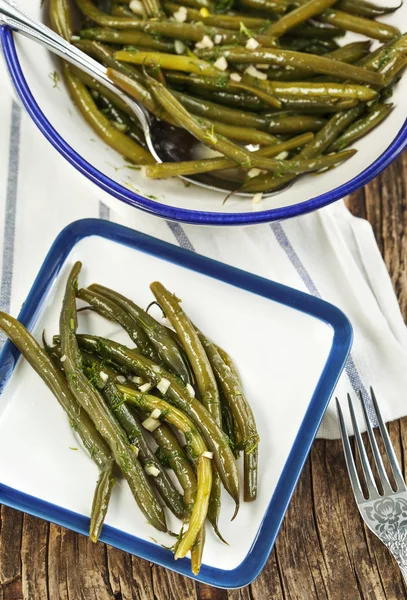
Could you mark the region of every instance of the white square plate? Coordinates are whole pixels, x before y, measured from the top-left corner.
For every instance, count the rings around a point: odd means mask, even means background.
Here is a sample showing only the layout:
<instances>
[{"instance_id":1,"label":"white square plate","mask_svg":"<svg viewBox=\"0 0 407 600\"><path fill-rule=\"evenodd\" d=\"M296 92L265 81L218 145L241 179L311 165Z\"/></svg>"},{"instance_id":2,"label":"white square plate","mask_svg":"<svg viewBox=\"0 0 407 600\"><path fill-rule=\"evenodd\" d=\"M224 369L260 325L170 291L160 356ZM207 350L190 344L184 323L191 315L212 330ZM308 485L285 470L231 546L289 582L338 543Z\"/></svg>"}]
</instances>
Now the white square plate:
<instances>
[{"instance_id":1,"label":"white square plate","mask_svg":"<svg viewBox=\"0 0 407 600\"><path fill-rule=\"evenodd\" d=\"M350 324L338 309L316 298L206 258L117 225L99 220L83 220L72 224L60 234L47 256L19 317L38 340L44 328L49 336L58 331L58 319L67 275L75 260L82 260L81 287L96 282L111 286L144 307L153 299L148 284L157 279L183 299L183 308L206 334L229 352L239 367L246 392L254 411L261 439L259 454L259 492L256 502L242 504L237 517L232 523L233 501L223 493L220 530L231 546L223 546L209 527L201 571L197 579L213 585L231 588L247 584L258 574L270 552L296 482L350 348L352 335ZM63 411L51 393L11 343L7 343L0 357L0 501L9 505L86 534L97 472L97 468L80 446ZM101 540L190 576L190 559L174 561L172 553L158 544L171 545L171 538L152 529L138 509L125 482L121 481L115 486ZM91 313L81 313L80 329L129 343L128 337L113 324ZM172 530L179 530L180 523L168 513L168 523Z\"/></svg>"}]
</instances>

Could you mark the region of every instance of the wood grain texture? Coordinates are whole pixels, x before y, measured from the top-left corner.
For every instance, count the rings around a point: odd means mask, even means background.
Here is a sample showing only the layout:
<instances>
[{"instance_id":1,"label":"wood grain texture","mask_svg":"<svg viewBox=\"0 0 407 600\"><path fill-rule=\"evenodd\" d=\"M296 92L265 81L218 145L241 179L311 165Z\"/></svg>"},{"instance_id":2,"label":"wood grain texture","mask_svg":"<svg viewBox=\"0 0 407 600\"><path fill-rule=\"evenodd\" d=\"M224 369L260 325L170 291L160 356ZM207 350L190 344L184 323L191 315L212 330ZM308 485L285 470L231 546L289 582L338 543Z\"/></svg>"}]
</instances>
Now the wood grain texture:
<instances>
[{"instance_id":1,"label":"wood grain texture","mask_svg":"<svg viewBox=\"0 0 407 600\"><path fill-rule=\"evenodd\" d=\"M396 600L407 599L407 594L397 566L385 548L365 527L356 508L346 471L340 441L317 440L314 444L294 495L273 551L263 571L251 585L241 590L222 590L203 585L102 544L94 545L85 537L5 507L0 508L0 600ZM388 268L405 320L407 315L407 157L405 153L368 186L349 197L348 204L353 213L369 220ZM405 473L407 468L407 417L390 424L390 434Z\"/></svg>"}]
</instances>

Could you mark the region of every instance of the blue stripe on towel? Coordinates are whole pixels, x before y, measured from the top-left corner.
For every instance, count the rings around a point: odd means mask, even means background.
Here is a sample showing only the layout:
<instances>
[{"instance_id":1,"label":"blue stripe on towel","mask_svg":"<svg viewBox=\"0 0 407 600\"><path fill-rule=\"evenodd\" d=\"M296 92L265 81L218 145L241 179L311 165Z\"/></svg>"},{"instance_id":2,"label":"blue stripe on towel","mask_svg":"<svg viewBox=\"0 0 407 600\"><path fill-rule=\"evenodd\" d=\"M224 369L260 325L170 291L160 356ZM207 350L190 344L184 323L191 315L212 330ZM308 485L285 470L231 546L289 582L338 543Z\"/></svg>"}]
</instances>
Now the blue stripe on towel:
<instances>
[{"instance_id":1,"label":"blue stripe on towel","mask_svg":"<svg viewBox=\"0 0 407 600\"><path fill-rule=\"evenodd\" d=\"M19 159L21 121L21 109L14 100L12 103L8 168L6 200L4 219L4 234L0 296L0 309L6 312L10 312L14 259L15 229L17 199ZM5 335L0 331L0 347L2 347L5 341Z\"/></svg>"},{"instance_id":2,"label":"blue stripe on towel","mask_svg":"<svg viewBox=\"0 0 407 600\"><path fill-rule=\"evenodd\" d=\"M99 218L102 219L106 220L110 220L110 208L105 204L101 201L99 203Z\"/></svg>"},{"instance_id":3,"label":"blue stripe on towel","mask_svg":"<svg viewBox=\"0 0 407 600\"><path fill-rule=\"evenodd\" d=\"M183 248L191 251L195 252L194 246L192 244L184 230L180 224L171 221L167 221L167 224L174 236L179 245Z\"/></svg>"},{"instance_id":4,"label":"blue stripe on towel","mask_svg":"<svg viewBox=\"0 0 407 600\"><path fill-rule=\"evenodd\" d=\"M281 223L273 223L270 226L278 242L305 285L309 293L317 297L322 299L321 295L305 266L302 262L291 243L286 234ZM363 396L366 407L374 425L378 425L373 405L370 396L361 380L360 376L351 354L350 354L346 364L345 369L351 384L355 392L361 391Z\"/></svg>"}]
</instances>

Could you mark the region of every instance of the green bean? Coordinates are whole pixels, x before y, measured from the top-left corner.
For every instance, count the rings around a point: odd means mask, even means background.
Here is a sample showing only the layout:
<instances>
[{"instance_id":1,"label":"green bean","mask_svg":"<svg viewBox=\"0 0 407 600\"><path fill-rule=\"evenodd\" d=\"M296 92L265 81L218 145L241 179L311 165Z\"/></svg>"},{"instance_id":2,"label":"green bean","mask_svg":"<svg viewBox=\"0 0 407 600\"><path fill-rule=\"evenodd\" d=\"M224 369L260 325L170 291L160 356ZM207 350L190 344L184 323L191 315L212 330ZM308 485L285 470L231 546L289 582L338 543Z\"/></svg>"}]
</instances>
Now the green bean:
<instances>
[{"instance_id":1,"label":"green bean","mask_svg":"<svg viewBox=\"0 0 407 600\"><path fill-rule=\"evenodd\" d=\"M328 8L334 4L337 0L309 0L309 1L293 10L289 12L274 23L267 29L267 34L278 37L283 35L292 28L323 12Z\"/></svg>"},{"instance_id":2,"label":"green bean","mask_svg":"<svg viewBox=\"0 0 407 600\"><path fill-rule=\"evenodd\" d=\"M260 175L248 180L241 188L241 190L254 193L258 192L269 191L273 185L280 181L280 186L285 183L285 177L288 172L293 174L295 170L299 174L327 169L347 160L356 154L357 150L345 150L335 154L331 154L326 156L320 156L313 159L298 159L294 158L290 161L280 161L281 165L279 169L276 167L274 176Z\"/></svg>"},{"instance_id":3,"label":"green bean","mask_svg":"<svg viewBox=\"0 0 407 600\"><path fill-rule=\"evenodd\" d=\"M363 113L364 106L358 106L347 111L337 113L331 117L324 127L319 131L311 142L305 146L297 156L298 159L310 159L319 157L351 123L357 119ZM292 175L285 175L281 177L266 175L267 176L260 175L251 181L267 190L267 191L277 189L291 181L293 179Z\"/></svg>"},{"instance_id":4,"label":"green bean","mask_svg":"<svg viewBox=\"0 0 407 600\"><path fill-rule=\"evenodd\" d=\"M71 42L78 48L95 58L104 65L135 79L140 82L144 81L140 71L136 66L117 61L114 57L114 50L98 42L91 40L83 39L81 40Z\"/></svg>"},{"instance_id":5,"label":"green bean","mask_svg":"<svg viewBox=\"0 0 407 600\"><path fill-rule=\"evenodd\" d=\"M268 119L254 113L233 109L205 100L201 100L181 92L174 92L174 96L181 102L186 109L196 115L208 118L212 120L232 125L239 123L240 128L246 127L255 128L268 131L272 133L279 133L283 134L289 132L293 133L298 132L318 130L325 122L323 119L315 117L297 117L292 120L283 116L279 118Z\"/></svg>"},{"instance_id":6,"label":"green bean","mask_svg":"<svg viewBox=\"0 0 407 600\"><path fill-rule=\"evenodd\" d=\"M407 55L400 55L396 56L380 69L381 74L385 77L386 82L385 87L390 86L398 75L399 75L400 71L404 70L407 64Z\"/></svg>"},{"instance_id":7,"label":"green bean","mask_svg":"<svg viewBox=\"0 0 407 600\"><path fill-rule=\"evenodd\" d=\"M81 38L115 44L135 45L136 46L145 47L164 52L174 52L174 42L170 41L163 41L152 35L142 31L128 30L125 29L117 30L106 28L98 28L94 27L81 30L79 34Z\"/></svg>"},{"instance_id":8,"label":"green bean","mask_svg":"<svg viewBox=\"0 0 407 600\"><path fill-rule=\"evenodd\" d=\"M72 34L72 24L69 4L69 0L50 0L49 5L49 17L51 28L67 41L70 41Z\"/></svg>"},{"instance_id":9,"label":"green bean","mask_svg":"<svg viewBox=\"0 0 407 600\"><path fill-rule=\"evenodd\" d=\"M253 413L245 395L239 379L235 375L230 368L223 360L214 344L199 331L199 338L204 348L216 377L218 383L222 390L224 399L235 420L239 434L239 448L243 450L246 456L251 454L257 447L260 439L258 433ZM245 460L244 469L244 497L245 501L251 501L256 498L257 484L257 453L254 460Z\"/></svg>"},{"instance_id":10,"label":"green bean","mask_svg":"<svg viewBox=\"0 0 407 600\"><path fill-rule=\"evenodd\" d=\"M65 358L64 367L70 390L78 402L94 422L96 427L109 446L115 460L127 481L135 499L143 513L151 524L162 532L167 530L164 513L134 452L126 440L123 432L110 412L97 390L90 384L81 368L82 363L80 351L76 339L77 317L75 298L78 277L81 267L81 262L76 262L73 267L67 281L60 319L61 351Z\"/></svg>"},{"instance_id":11,"label":"green bean","mask_svg":"<svg viewBox=\"0 0 407 600\"><path fill-rule=\"evenodd\" d=\"M161 18L165 15L160 4L159 0L142 0L143 5L148 16L156 18Z\"/></svg>"},{"instance_id":12,"label":"green bean","mask_svg":"<svg viewBox=\"0 0 407 600\"><path fill-rule=\"evenodd\" d=\"M346 110L358 105L359 101L356 99L341 99L325 97L311 97L279 96L283 109L287 111L295 111L304 114L320 114L333 113ZM263 116L273 116L275 113L263 113Z\"/></svg>"},{"instance_id":13,"label":"green bean","mask_svg":"<svg viewBox=\"0 0 407 600\"><path fill-rule=\"evenodd\" d=\"M197 10L192 8L187 8L187 21L202 22L210 26L214 26L234 30L240 31L242 22L246 27L252 30L261 29L267 26L267 19L252 17L245 15L227 15L206 13L201 10ZM167 13L171 15L179 9L181 5L168 1L164 3L164 7Z\"/></svg>"},{"instance_id":14,"label":"green bean","mask_svg":"<svg viewBox=\"0 0 407 600\"><path fill-rule=\"evenodd\" d=\"M393 104L380 104L380 103L372 107L367 114L353 124L339 137L335 141L330 147L328 151L336 151L344 148L358 140L372 130L388 117L388 116L393 109Z\"/></svg>"},{"instance_id":15,"label":"green bean","mask_svg":"<svg viewBox=\"0 0 407 600\"><path fill-rule=\"evenodd\" d=\"M258 477L258 449L256 446L251 453L244 453L244 490L243 490L245 502L250 502L256 499L257 495Z\"/></svg>"},{"instance_id":16,"label":"green bean","mask_svg":"<svg viewBox=\"0 0 407 600\"><path fill-rule=\"evenodd\" d=\"M151 178L163 178L175 176L209 172L233 168L235 166L233 162L228 159L215 157L217 158L204 159L200 161L190 161L174 163L162 163L146 168L146 175ZM256 151L256 154L263 156L272 157L284 152L300 147L310 141L313 137L313 133L306 133L277 144L273 146Z\"/></svg>"},{"instance_id":17,"label":"green bean","mask_svg":"<svg viewBox=\"0 0 407 600\"><path fill-rule=\"evenodd\" d=\"M327 54L325 56L343 62L352 64L369 54L370 41L364 41L360 42L353 42L342 47ZM274 68L268 71L268 75L269 79L274 80L299 81L312 75L307 71L297 68L287 68L283 70Z\"/></svg>"},{"instance_id":18,"label":"green bean","mask_svg":"<svg viewBox=\"0 0 407 600\"><path fill-rule=\"evenodd\" d=\"M203 552L205 541L206 533L205 526L203 526L200 531L191 549L191 567L192 573L196 575L199 573L202 562Z\"/></svg>"},{"instance_id":19,"label":"green bean","mask_svg":"<svg viewBox=\"0 0 407 600\"><path fill-rule=\"evenodd\" d=\"M321 96L326 97L348 99L357 99L361 101L367 101L374 100L377 96L377 92L367 87L356 84L340 83L324 83L302 82L276 82L267 80L265 81L259 81L258 85L264 89L277 96L309 97L312 96L316 97Z\"/></svg>"},{"instance_id":20,"label":"green bean","mask_svg":"<svg viewBox=\"0 0 407 600\"><path fill-rule=\"evenodd\" d=\"M142 410L160 410L162 418L184 433L191 450L197 458L197 488L196 499L191 514L188 529L182 536L175 553L175 559L184 558L194 544L200 531L204 525L207 514L212 484L212 468L210 459L205 456L207 449L204 441L194 424L187 415L167 402L154 396L133 390L120 384L119 389L125 401L133 403Z\"/></svg>"},{"instance_id":21,"label":"green bean","mask_svg":"<svg viewBox=\"0 0 407 600\"><path fill-rule=\"evenodd\" d=\"M130 338L136 345L138 351L155 362L160 362L159 356L144 330L136 320L119 304L108 297L98 293L93 289L85 289L81 288L77 293L77 297L86 302L91 306L93 310L108 320L116 322L127 332Z\"/></svg>"},{"instance_id":22,"label":"green bean","mask_svg":"<svg viewBox=\"0 0 407 600\"><path fill-rule=\"evenodd\" d=\"M103 27L109 27L119 29L123 29L132 28L136 22L141 20L134 16L133 18L119 17L107 14L100 10L93 4L91 0L75 0L78 7L81 12L92 21ZM159 10L158 14L152 14L148 9L146 5L158 4L157 0L144 0L144 6L146 9L148 16L157 17L162 16L162 11Z\"/></svg>"},{"instance_id":23,"label":"green bean","mask_svg":"<svg viewBox=\"0 0 407 600\"><path fill-rule=\"evenodd\" d=\"M187 356L195 376L196 383L200 394L201 401L219 427L222 428L222 420L219 393L215 377L210 363L200 340L192 323L180 305L179 299L168 291L160 282L154 282L149 287L174 329ZM214 469L210 505L211 520L214 524L215 531L218 531L218 522L221 502L220 498L221 494L220 479L219 474Z\"/></svg>"},{"instance_id":24,"label":"green bean","mask_svg":"<svg viewBox=\"0 0 407 600\"><path fill-rule=\"evenodd\" d=\"M316 39L330 39L344 36L346 34L345 30L337 27L333 27L329 26L327 27L322 24L316 22L312 24L306 23L305 25L304 23L290 30L290 35L295 36L306 37Z\"/></svg>"},{"instance_id":25,"label":"green bean","mask_svg":"<svg viewBox=\"0 0 407 600\"><path fill-rule=\"evenodd\" d=\"M392 61L395 56L405 54L407 50L407 34L404 34L392 42L385 44L369 55L360 61L364 68L369 69L374 71L378 71L386 66L388 62Z\"/></svg>"},{"instance_id":26,"label":"green bean","mask_svg":"<svg viewBox=\"0 0 407 600\"><path fill-rule=\"evenodd\" d=\"M106 115L116 128L125 133L133 140L141 145L145 145L145 140L143 132L139 123L116 106L107 98L93 89L92 94L98 108Z\"/></svg>"},{"instance_id":27,"label":"green bean","mask_svg":"<svg viewBox=\"0 0 407 600\"><path fill-rule=\"evenodd\" d=\"M161 105L163 109L171 115L177 125L187 130L200 141L209 147L232 159L238 164L248 167L251 167L251 158L249 152L223 137L215 133L214 128L207 127L205 123L201 123L189 113L170 91L162 84L150 77L149 82L149 88L154 97Z\"/></svg>"},{"instance_id":28,"label":"green bean","mask_svg":"<svg viewBox=\"0 0 407 600\"><path fill-rule=\"evenodd\" d=\"M54 364L50 357L40 346L23 325L6 313L0 312L0 328L17 348L30 365L34 369L54 395L66 413L73 429L77 432L90 456L100 470L100 476L95 490L92 508L90 527L90 537L92 541L97 541L107 512L112 484L111 478L112 458L110 450L87 414L78 403L73 395L63 374Z\"/></svg>"},{"instance_id":29,"label":"green bean","mask_svg":"<svg viewBox=\"0 0 407 600\"><path fill-rule=\"evenodd\" d=\"M121 61L148 66L154 66L158 65L164 69L169 69L191 73L213 76L217 76L220 72L208 62L186 56L179 56L163 53L118 51L115 55L116 59Z\"/></svg>"},{"instance_id":30,"label":"green bean","mask_svg":"<svg viewBox=\"0 0 407 600\"><path fill-rule=\"evenodd\" d=\"M118 343L99 337L87 335L77 335L78 342L82 348L108 358L133 370L137 375L141 376L154 386L163 378L171 382L166 395L175 406L185 412L192 420L203 436L209 448L214 454L214 458L224 485L226 489L236 503L236 516L239 504L239 481L236 463L225 436L203 405L195 398L190 396L184 385L175 377L163 368L158 366L148 359Z\"/></svg>"},{"instance_id":31,"label":"green bean","mask_svg":"<svg viewBox=\"0 0 407 600\"><path fill-rule=\"evenodd\" d=\"M240 7L254 9L259 11L273 14L276 13L284 13L286 10L286 3L282 0L238 0L238 4Z\"/></svg>"},{"instance_id":32,"label":"green bean","mask_svg":"<svg viewBox=\"0 0 407 600\"><path fill-rule=\"evenodd\" d=\"M360 67L325 57L310 55L293 51L270 48L258 48L255 50L249 50L245 48L236 47L225 49L223 54L228 63L238 63L245 64L249 63L276 64L282 66L286 66L299 67L304 70L355 80L362 83L379 86L383 84L383 79L381 75ZM212 57L215 53L211 50L203 50L196 54L202 58L207 59Z\"/></svg>"},{"instance_id":33,"label":"green bean","mask_svg":"<svg viewBox=\"0 0 407 600\"><path fill-rule=\"evenodd\" d=\"M126 434L131 445L137 448L139 459L145 470L152 466L159 471L152 481L168 508L180 519L185 517L185 506L180 494L175 488L171 480L153 453L144 437L141 424L137 418L122 401L122 397L115 383L115 372L93 355L83 352L82 356L86 374L102 394L111 411ZM108 376L107 381L100 377L101 372Z\"/></svg>"},{"instance_id":34,"label":"green bean","mask_svg":"<svg viewBox=\"0 0 407 600\"><path fill-rule=\"evenodd\" d=\"M368 37L382 41L388 41L393 39L400 35L400 31L396 28L390 25L384 23L371 20L334 9L328 9L321 15L319 17L323 22L340 27L346 30L365 35Z\"/></svg>"},{"instance_id":35,"label":"green bean","mask_svg":"<svg viewBox=\"0 0 407 600\"><path fill-rule=\"evenodd\" d=\"M143 85L143 84L129 76L114 69L108 67L107 74L114 84L133 98L144 105L146 109L160 119L164 119L167 121L172 120L165 113L160 106L154 99L151 94Z\"/></svg>"},{"instance_id":36,"label":"green bean","mask_svg":"<svg viewBox=\"0 0 407 600\"><path fill-rule=\"evenodd\" d=\"M337 5L339 9L352 14L369 18L373 18L394 12L403 4L401 0L399 7L393 7L379 6L365 0L340 0Z\"/></svg>"},{"instance_id":37,"label":"green bean","mask_svg":"<svg viewBox=\"0 0 407 600\"><path fill-rule=\"evenodd\" d=\"M269 108L266 104L254 96L242 93L215 90L211 91L198 87L193 83L189 86L191 94L195 92L198 97L200 98L212 100L220 104L234 108L240 108L258 112Z\"/></svg>"},{"instance_id":38,"label":"green bean","mask_svg":"<svg viewBox=\"0 0 407 600\"><path fill-rule=\"evenodd\" d=\"M196 495L196 479L194 470L176 436L172 431L170 427L165 424L161 424L156 430L151 433L153 437L168 463L169 467L173 470L184 492L184 501L188 511L191 511Z\"/></svg>"},{"instance_id":39,"label":"green bean","mask_svg":"<svg viewBox=\"0 0 407 600\"><path fill-rule=\"evenodd\" d=\"M89 75L77 67L70 65L69 69L75 77L76 77L88 88L102 95L118 108L130 117L134 115L133 111L130 108L120 97L115 94L109 89L94 79Z\"/></svg>"},{"instance_id":40,"label":"green bean","mask_svg":"<svg viewBox=\"0 0 407 600\"><path fill-rule=\"evenodd\" d=\"M97 542L100 535L108 508L112 491L115 484L115 480L113 472L115 463L112 458L100 472L93 500L91 514L92 514L90 530L90 538L92 542Z\"/></svg>"},{"instance_id":41,"label":"green bean","mask_svg":"<svg viewBox=\"0 0 407 600\"><path fill-rule=\"evenodd\" d=\"M187 366L176 343L166 328L133 302L124 296L107 287L97 284L92 284L88 289L113 302L122 308L144 331L151 344L155 349L159 357L159 361L152 360L159 363L161 360L163 365L181 378L184 383L192 383ZM139 351L144 354L142 350ZM149 359L149 356L145 354Z\"/></svg>"},{"instance_id":42,"label":"green bean","mask_svg":"<svg viewBox=\"0 0 407 600\"><path fill-rule=\"evenodd\" d=\"M109 145L136 165L147 164L155 162L152 156L143 148L120 131L117 130L109 120L97 108L91 95L84 85L70 70L70 69L65 63L63 66L63 74L70 94L73 101L85 119L98 135Z\"/></svg>"},{"instance_id":43,"label":"green bean","mask_svg":"<svg viewBox=\"0 0 407 600\"><path fill-rule=\"evenodd\" d=\"M276 137L265 132L256 129L223 123L200 118L199 122L204 124L213 129L216 134L219 134L228 138L248 144L257 144L263 146L269 146L274 144L279 140Z\"/></svg>"}]
</instances>

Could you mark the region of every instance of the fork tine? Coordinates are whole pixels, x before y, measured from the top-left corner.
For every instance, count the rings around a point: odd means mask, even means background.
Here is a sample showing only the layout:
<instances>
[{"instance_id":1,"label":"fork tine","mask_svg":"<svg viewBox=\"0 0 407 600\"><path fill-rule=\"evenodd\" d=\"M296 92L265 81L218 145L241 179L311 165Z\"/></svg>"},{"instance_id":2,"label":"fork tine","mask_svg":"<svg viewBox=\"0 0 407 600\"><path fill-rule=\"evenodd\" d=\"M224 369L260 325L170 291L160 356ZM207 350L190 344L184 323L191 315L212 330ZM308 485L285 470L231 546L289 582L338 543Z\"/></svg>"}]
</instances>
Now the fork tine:
<instances>
[{"instance_id":1,"label":"fork tine","mask_svg":"<svg viewBox=\"0 0 407 600\"><path fill-rule=\"evenodd\" d=\"M342 411L338 398L336 398L337 413L338 415L341 437L344 450L346 464L354 494L357 503L361 503L365 501L361 488L349 440L347 433Z\"/></svg>"},{"instance_id":2,"label":"fork tine","mask_svg":"<svg viewBox=\"0 0 407 600\"><path fill-rule=\"evenodd\" d=\"M355 439L367 488L368 489L369 499L378 498L379 495L370 465L368 459L366 451L357 422L350 394L347 394L349 407Z\"/></svg>"},{"instance_id":3,"label":"fork tine","mask_svg":"<svg viewBox=\"0 0 407 600\"><path fill-rule=\"evenodd\" d=\"M380 478L384 493L392 494L394 490L392 488L386 472L376 439L373 431L369 416L367 412L362 393L359 389L359 395L361 403L369 439L378 473Z\"/></svg>"},{"instance_id":4,"label":"fork tine","mask_svg":"<svg viewBox=\"0 0 407 600\"><path fill-rule=\"evenodd\" d=\"M370 390L372 401L374 406L381 435L383 440L387 455L393 474L397 487L396 492L406 491L407 487L402 474L399 463L394 451L392 443L382 417L373 388L371 386Z\"/></svg>"}]
</instances>

